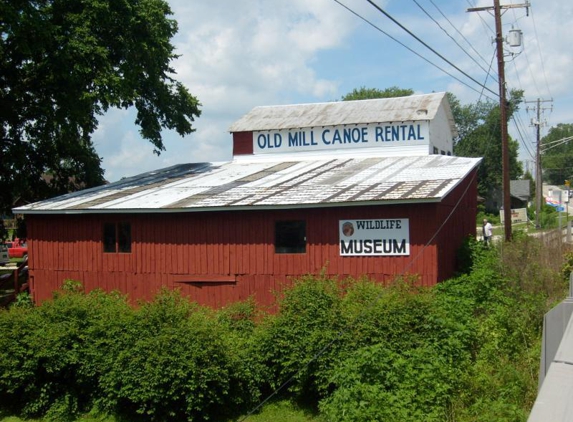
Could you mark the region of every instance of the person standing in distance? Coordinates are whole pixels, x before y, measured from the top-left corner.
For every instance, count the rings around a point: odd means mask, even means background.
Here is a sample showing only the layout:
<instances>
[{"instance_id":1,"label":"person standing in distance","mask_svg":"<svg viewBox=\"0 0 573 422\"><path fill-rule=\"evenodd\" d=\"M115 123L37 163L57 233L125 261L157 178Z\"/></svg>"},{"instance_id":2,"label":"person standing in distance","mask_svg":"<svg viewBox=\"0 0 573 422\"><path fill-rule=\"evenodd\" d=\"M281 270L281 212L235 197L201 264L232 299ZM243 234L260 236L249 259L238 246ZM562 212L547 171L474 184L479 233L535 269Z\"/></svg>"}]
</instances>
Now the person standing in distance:
<instances>
[{"instance_id":1,"label":"person standing in distance","mask_svg":"<svg viewBox=\"0 0 573 422\"><path fill-rule=\"evenodd\" d=\"M487 245L490 243L492 235L492 231L493 227L492 227L491 223L489 223L487 219L484 219L483 222L483 227L482 227L484 243Z\"/></svg>"}]
</instances>

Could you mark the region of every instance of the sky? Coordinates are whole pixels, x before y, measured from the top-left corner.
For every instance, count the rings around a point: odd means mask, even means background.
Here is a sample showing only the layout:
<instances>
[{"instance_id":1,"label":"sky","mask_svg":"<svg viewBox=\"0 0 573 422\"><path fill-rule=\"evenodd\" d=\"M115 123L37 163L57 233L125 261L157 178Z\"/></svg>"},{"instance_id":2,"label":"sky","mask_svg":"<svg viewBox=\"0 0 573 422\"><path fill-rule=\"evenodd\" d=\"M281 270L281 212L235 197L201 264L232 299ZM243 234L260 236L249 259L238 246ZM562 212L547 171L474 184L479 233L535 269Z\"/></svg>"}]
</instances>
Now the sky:
<instances>
[{"instance_id":1,"label":"sky","mask_svg":"<svg viewBox=\"0 0 573 422\"><path fill-rule=\"evenodd\" d=\"M167 0L180 29L172 41L180 57L171 63L176 72L173 77L184 84L201 103L202 114L193 124L196 131L184 137L167 130L162 133L166 150L158 156L154 154L152 144L140 137L133 110L111 110L99 119L99 126L93 137L96 152L101 156L106 179L111 182L140 173L183 163L232 160L232 136L228 130L232 123L257 106L335 101L358 87L385 89L394 86L412 89L417 94L450 91L464 104L498 100L497 64L495 56L495 24L493 14L487 11L468 13L467 8L493 6L493 0L376 0L375 4L431 48L433 52L365 0ZM537 99L541 100L541 136L558 123L573 123L573 36L569 26L573 21L573 3L561 0L532 0L529 9L517 6L525 4L516 0L502 0L500 4L513 7L505 9L502 18L504 36L517 29L523 31L522 47L504 46L507 89L522 89L526 101L509 126L510 135L520 143L520 159L532 170L537 135L531 119L536 119ZM464 73L457 70L442 59L440 55Z\"/></svg>"}]
</instances>

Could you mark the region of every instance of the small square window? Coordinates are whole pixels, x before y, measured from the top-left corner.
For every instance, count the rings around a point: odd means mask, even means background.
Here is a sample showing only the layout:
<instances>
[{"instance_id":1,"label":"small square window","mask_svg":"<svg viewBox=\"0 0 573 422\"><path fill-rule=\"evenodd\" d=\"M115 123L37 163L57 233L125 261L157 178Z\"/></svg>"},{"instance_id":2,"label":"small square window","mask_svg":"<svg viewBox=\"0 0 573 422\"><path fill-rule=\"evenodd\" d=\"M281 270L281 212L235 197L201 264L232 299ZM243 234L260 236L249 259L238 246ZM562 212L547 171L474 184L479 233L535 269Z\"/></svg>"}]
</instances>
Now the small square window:
<instances>
[{"instance_id":1,"label":"small square window","mask_svg":"<svg viewBox=\"0 0 573 422\"><path fill-rule=\"evenodd\" d=\"M306 222L297 220L298 221L277 221L275 224L275 253L279 254L290 253L306 253Z\"/></svg>"},{"instance_id":2,"label":"small square window","mask_svg":"<svg viewBox=\"0 0 573 422\"><path fill-rule=\"evenodd\" d=\"M104 253L114 253L118 252L123 253L131 253L131 227L130 223L124 222L118 223L104 223L103 244Z\"/></svg>"}]
</instances>

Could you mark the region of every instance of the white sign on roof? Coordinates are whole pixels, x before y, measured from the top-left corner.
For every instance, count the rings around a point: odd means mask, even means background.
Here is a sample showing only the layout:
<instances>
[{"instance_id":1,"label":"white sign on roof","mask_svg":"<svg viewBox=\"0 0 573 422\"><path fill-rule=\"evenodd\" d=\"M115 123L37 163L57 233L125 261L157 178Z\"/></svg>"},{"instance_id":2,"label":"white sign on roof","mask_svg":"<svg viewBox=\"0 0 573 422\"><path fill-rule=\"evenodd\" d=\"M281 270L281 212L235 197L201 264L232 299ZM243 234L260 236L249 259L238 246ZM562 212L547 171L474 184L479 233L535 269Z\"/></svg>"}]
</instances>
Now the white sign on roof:
<instances>
[{"instance_id":1,"label":"white sign on roof","mask_svg":"<svg viewBox=\"0 0 573 422\"><path fill-rule=\"evenodd\" d=\"M352 149L361 148L384 147L394 148L398 147L427 146L424 152L429 153L429 129L428 122L403 122L401 123L377 124L364 124L294 129L273 130L253 132L253 150L255 154L325 150Z\"/></svg>"},{"instance_id":2,"label":"white sign on roof","mask_svg":"<svg viewBox=\"0 0 573 422\"><path fill-rule=\"evenodd\" d=\"M233 124L229 130L234 133L245 132L252 132L252 152L257 155L261 154L343 150L369 148L377 147L381 153L391 156L402 155L406 156L435 154L448 155L453 154L453 138L456 132L452 113L445 93L426 94L392 98L309 104L266 106L256 107Z\"/></svg>"}]
</instances>

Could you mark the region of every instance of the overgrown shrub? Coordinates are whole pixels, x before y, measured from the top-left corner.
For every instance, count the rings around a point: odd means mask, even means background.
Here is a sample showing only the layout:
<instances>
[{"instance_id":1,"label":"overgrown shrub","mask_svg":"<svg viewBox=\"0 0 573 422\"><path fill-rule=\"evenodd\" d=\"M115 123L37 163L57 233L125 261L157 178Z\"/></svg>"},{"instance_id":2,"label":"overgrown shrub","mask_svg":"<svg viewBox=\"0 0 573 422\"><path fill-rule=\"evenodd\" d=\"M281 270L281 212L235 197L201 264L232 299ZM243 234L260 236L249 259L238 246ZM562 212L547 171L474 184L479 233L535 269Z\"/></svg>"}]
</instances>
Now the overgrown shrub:
<instances>
[{"instance_id":1,"label":"overgrown shrub","mask_svg":"<svg viewBox=\"0 0 573 422\"><path fill-rule=\"evenodd\" d=\"M257 331L254 353L260 357L262 364L268 368L269 379L265 391L272 391L284 385L283 395L287 391L297 397L316 403L319 396L319 387L316 381L326 368L330 368L335 357L337 348L333 343L337 338L341 327L340 304L342 299L337 281L321 276L306 276L294 282L292 288L283 291L278 303L278 314L268 317Z\"/></svg>"},{"instance_id":2,"label":"overgrown shrub","mask_svg":"<svg viewBox=\"0 0 573 422\"><path fill-rule=\"evenodd\" d=\"M567 292L562 272L571 266L571 257L525 236L516 236L514 242L485 247L479 242L468 242L468 271L431 289L418 287L414 278L399 279L387 287L366 279L333 280L322 275L302 277L280 295L276 315L261 314L252 300L215 311L190 303L176 292L163 291L151 302L132 308L121 295L95 291L84 295L80 283L70 282L54 298L38 307L18 306L0 312L0 410L25 416L41 416L60 421L70 420L79 414L92 410L112 414L122 421L229 420L277 392L288 399L302 399L321 411L328 421L397 420L524 421L536 395L542 315Z\"/></svg>"},{"instance_id":3,"label":"overgrown shrub","mask_svg":"<svg viewBox=\"0 0 573 422\"><path fill-rule=\"evenodd\" d=\"M98 403L104 410L121 416L128 420L170 421L175 420L223 420L247 402L252 403L245 393L252 393L248 373L233 353L238 350L231 343L235 337L231 336L225 326L217 321L213 311L192 304L175 292L164 290L150 303L143 304L136 312L132 324L126 329L117 345L118 349L107 362L108 371L101 376L103 397Z\"/></svg>"},{"instance_id":4,"label":"overgrown shrub","mask_svg":"<svg viewBox=\"0 0 573 422\"><path fill-rule=\"evenodd\" d=\"M54 300L35 308L14 308L0 313L0 407L10 412L26 416L44 417L56 421L72 420L80 414L94 410L116 415L123 420L167 421L172 420L221 420L255 403L259 397L258 387L262 377L255 367L249 367L247 342L238 340L228 326L219 322L212 311L190 303L176 292L164 291L152 302L134 310L122 296L95 291L85 295L80 284L68 282L64 291L58 293Z\"/></svg>"},{"instance_id":5,"label":"overgrown shrub","mask_svg":"<svg viewBox=\"0 0 573 422\"><path fill-rule=\"evenodd\" d=\"M100 358L105 349L98 349L102 342L119 337L125 326L123 317L132 311L122 296L96 291L86 295L77 291L77 283L67 282L64 290L58 293L56 299L36 308L16 307L0 313L0 374L0 401L11 410L26 416L45 416L54 420L66 420L90 409L98 393L98 377L102 370Z\"/></svg>"},{"instance_id":6,"label":"overgrown shrub","mask_svg":"<svg viewBox=\"0 0 573 422\"><path fill-rule=\"evenodd\" d=\"M457 383L456 379L458 375L455 364L440 354L439 350L424 346L399 352L388 349L384 344L376 344L358 349L339 367L335 370L332 378L336 388L332 394L321 402L320 409L328 421L350 421L355 422L366 421L445 421L450 397Z\"/></svg>"}]
</instances>

